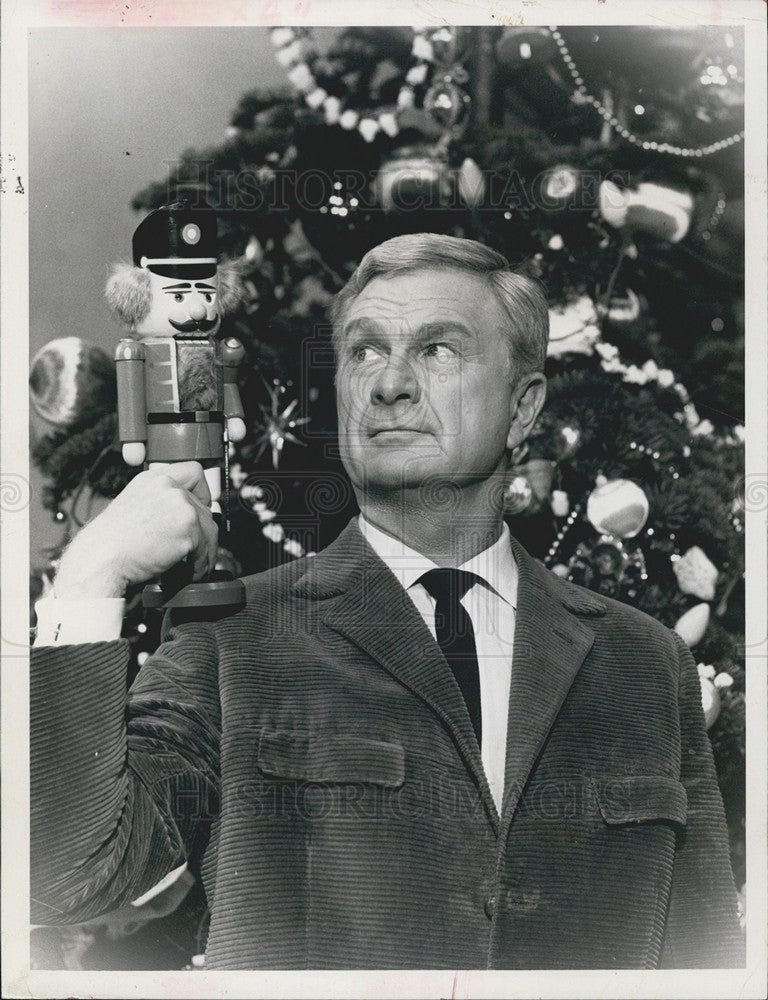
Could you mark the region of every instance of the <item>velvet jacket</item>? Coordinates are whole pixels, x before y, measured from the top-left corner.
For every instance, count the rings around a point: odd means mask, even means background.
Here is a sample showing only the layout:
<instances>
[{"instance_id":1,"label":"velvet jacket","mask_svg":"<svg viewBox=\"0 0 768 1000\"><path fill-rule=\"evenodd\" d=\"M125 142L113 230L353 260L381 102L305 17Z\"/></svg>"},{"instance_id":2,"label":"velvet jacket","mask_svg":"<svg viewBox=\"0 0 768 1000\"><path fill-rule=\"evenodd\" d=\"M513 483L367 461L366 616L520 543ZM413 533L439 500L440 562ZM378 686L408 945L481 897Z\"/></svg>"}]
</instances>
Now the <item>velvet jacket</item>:
<instances>
[{"instance_id":1,"label":"velvet jacket","mask_svg":"<svg viewBox=\"0 0 768 1000\"><path fill-rule=\"evenodd\" d=\"M503 806L500 815L490 794L478 746L458 686L417 608L353 523L322 553L247 579L248 607L221 621L168 622L164 643L142 668L125 705L126 642L33 649L32 718L32 919L38 923L78 922L135 899L185 859L202 875L212 913L206 967L237 969L738 967L744 960L723 813L704 725L696 665L679 637L640 612L563 581L538 564L513 540L519 577Z\"/></svg>"}]
</instances>

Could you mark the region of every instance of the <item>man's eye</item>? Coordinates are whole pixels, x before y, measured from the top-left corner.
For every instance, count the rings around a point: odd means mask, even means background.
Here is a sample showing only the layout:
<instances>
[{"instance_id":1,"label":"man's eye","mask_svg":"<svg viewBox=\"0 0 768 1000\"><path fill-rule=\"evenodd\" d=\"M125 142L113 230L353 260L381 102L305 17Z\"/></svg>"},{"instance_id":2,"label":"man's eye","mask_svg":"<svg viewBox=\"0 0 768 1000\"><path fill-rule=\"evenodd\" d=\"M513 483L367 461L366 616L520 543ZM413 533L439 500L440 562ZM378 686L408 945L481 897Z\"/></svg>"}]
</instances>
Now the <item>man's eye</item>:
<instances>
[{"instance_id":1,"label":"man's eye","mask_svg":"<svg viewBox=\"0 0 768 1000\"><path fill-rule=\"evenodd\" d=\"M204 297L205 297L205 301L210 304L213 300L213 297L211 293L206 293Z\"/></svg>"},{"instance_id":2,"label":"man's eye","mask_svg":"<svg viewBox=\"0 0 768 1000\"><path fill-rule=\"evenodd\" d=\"M175 293L174 296L174 300L179 303L183 302L184 300L184 296L180 293Z\"/></svg>"},{"instance_id":3,"label":"man's eye","mask_svg":"<svg viewBox=\"0 0 768 1000\"><path fill-rule=\"evenodd\" d=\"M353 348L351 354L352 360L359 362L369 361L374 357L376 353L373 348L367 345L360 345Z\"/></svg>"},{"instance_id":4,"label":"man's eye","mask_svg":"<svg viewBox=\"0 0 768 1000\"><path fill-rule=\"evenodd\" d=\"M425 352L426 356L446 361L452 359L455 355L455 351L452 346L444 342L436 342L427 345Z\"/></svg>"}]
</instances>

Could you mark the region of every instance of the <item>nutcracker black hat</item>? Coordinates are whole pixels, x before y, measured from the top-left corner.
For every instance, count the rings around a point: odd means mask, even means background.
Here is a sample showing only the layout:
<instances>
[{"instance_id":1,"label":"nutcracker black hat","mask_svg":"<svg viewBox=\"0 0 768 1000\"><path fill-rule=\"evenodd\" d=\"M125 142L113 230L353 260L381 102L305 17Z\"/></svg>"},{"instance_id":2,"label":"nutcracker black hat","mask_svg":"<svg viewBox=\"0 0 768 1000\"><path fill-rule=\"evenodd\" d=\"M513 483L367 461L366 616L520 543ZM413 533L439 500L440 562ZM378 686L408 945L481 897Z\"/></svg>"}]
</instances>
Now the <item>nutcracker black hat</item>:
<instances>
[{"instance_id":1,"label":"nutcracker black hat","mask_svg":"<svg viewBox=\"0 0 768 1000\"><path fill-rule=\"evenodd\" d=\"M133 235L133 261L136 266L148 269L154 273L168 277L194 280L214 276L217 268L217 214L209 205L194 205L183 199L171 204L160 207L148 215L139 225Z\"/></svg>"}]
</instances>

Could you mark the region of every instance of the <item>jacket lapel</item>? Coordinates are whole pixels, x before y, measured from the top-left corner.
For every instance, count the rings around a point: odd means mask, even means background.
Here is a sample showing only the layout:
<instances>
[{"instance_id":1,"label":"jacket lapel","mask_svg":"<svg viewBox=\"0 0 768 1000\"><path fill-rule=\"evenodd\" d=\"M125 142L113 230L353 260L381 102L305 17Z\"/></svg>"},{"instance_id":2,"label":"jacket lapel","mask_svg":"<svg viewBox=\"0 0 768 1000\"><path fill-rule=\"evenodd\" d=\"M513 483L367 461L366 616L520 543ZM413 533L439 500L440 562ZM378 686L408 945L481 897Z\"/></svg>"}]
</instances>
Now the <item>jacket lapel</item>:
<instances>
[{"instance_id":1,"label":"jacket lapel","mask_svg":"<svg viewBox=\"0 0 768 1000\"><path fill-rule=\"evenodd\" d=\"M529 774L570 688L594 641L594 632L574 615L599 616L605 614L605 605L597 596L560 580L533 559L513 537L512 543L519 574L518 601L510 695L505 773L505 793L502 811L504 828L510 823Z\"/></svg>"},{"instance_id":2,"label":"jacket lapel","mask_svg":"<svg viewBox=\"0 0 768 1000\"><path fill-rule=\"evenodd\" d=\"M394 575L364 539L354 519L331 546L314 556L308 570L293 587L295 595L321 602L320 612L323 623L362 649L431 708L448 728L477 785L494 827L498 827L498 817L482 764L479 748L460 689L440 649L409 596Z\"/></svg>"}]
</instances>

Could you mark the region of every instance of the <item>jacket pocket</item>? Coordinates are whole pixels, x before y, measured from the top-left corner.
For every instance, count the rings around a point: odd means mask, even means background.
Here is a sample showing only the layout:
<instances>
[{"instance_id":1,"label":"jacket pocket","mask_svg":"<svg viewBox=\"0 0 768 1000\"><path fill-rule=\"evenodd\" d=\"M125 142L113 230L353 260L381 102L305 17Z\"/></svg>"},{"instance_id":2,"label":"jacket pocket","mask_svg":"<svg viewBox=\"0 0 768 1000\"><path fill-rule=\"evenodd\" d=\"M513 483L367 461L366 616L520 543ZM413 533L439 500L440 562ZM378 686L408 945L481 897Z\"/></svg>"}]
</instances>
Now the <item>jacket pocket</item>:
<instances>
[{"instance_id":1,"label":"jacket pocket","mask_svg":"<svg viewBox=\"0 0 768 1000\"><path fill-rule=\"evenodd\" d=\"M684 786L675 779L659 775L644 775L640 776L616 776L608 778L592 778L592 784L602 818L608 826L618 826L656 821L665 821L684 826L687 820L687 796Z\"/></svg>"},{"instance_id":2,"label":"jacket pocket","mask_svg":"<svg viewBox=\"0 0 768 1000\"><path fill-rule=\"evenodd\" d=\"M291 731L266 730L261 733L257 763L259 771L267 777L291 781L329 783L371 784L394 789L403 786L405 775L405 756L403 747L395 743L334 734L304 734Z\"/></svg>"}]
</instances>

